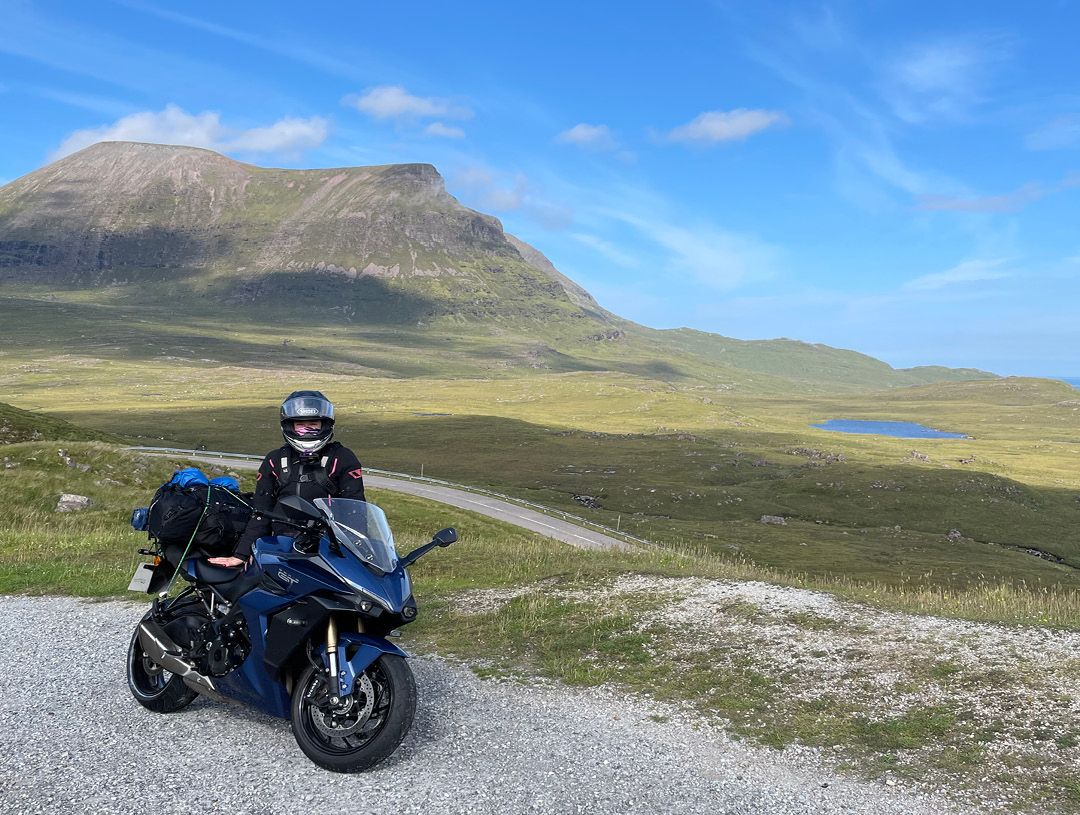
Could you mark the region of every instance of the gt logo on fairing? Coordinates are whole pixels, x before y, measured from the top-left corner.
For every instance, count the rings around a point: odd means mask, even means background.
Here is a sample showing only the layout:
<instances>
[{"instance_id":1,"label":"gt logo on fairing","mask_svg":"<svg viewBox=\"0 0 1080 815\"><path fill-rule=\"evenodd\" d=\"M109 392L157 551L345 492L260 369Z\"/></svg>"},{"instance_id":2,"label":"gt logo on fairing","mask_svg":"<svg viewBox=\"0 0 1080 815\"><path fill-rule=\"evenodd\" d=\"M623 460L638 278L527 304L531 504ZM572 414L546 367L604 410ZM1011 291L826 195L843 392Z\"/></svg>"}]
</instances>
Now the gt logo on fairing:
<instances>
[{"instance_id":1,"label":"gt logo on fairing","mask_svg":"<svg viewBox=\"0 0 1080 815\"><path fill-rule=\"evenodd\" d=\"M300 581L280 568L276 575L278 579L290 585L294 585Z\"/></svg>"}]
</instances>

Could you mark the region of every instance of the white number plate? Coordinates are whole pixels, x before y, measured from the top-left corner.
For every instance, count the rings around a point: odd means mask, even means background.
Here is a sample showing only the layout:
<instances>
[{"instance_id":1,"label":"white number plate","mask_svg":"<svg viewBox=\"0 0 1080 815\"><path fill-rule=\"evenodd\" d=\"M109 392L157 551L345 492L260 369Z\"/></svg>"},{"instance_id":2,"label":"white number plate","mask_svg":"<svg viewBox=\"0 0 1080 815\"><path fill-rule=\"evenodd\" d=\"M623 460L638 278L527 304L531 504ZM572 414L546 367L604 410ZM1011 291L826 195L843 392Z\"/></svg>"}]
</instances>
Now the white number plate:
<instances>
[{"instance_id":1,"label":"white number plate","mask_svg":"<svg viewBox=\"0 0 1080 815\"><path fill-rule=\"evenodd\" d=\"M133 577L128 586L128 591L141 592L146 592L149 588L154 571L154 565L147 563L141 563L137 568Z\"/></svg>"}]
</instances>

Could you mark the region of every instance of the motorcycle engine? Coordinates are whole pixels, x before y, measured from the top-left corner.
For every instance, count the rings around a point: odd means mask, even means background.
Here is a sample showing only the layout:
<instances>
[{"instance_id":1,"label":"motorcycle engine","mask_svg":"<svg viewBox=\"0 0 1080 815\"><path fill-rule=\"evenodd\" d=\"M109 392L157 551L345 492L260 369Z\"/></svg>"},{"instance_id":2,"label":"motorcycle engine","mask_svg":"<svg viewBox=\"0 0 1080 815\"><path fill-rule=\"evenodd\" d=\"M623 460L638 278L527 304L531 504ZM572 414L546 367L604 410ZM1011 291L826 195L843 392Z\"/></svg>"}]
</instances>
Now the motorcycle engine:
<instances>
[{"instance_id":1,"label":"motorcycle engine","mask_svg":"<svg viewBox=\"0 0 1080 815\"><path fill-rule=\"evenodd\" d=\"M199 629L199 643L192 653L199 671L209 676L219 677L229 673L241 664L250 652L251 646L243 617L226 617L208 622Z\"/></svg>"}]
</instances>

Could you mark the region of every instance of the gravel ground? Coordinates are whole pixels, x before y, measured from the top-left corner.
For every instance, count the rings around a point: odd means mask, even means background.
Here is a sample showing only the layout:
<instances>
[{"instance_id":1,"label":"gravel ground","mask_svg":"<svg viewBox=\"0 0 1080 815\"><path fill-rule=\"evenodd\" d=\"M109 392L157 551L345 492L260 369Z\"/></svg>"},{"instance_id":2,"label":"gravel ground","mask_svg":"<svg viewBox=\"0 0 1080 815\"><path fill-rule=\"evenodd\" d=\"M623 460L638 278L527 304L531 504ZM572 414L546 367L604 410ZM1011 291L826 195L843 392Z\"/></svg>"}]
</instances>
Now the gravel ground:
<instances>
[{"instance_id":1,"label":"gravel ground","mask_svg":"<svg viewBox=\"0 0 1080 815\"><path fill-rule=\"evenodd\" d=\"M353 777L330 774L310 764L295 745L287 724L240 707L199 700L180 713L162 717L137 706L126 688L123 665L128 638L144 607L126 603L90 603L64 598L0 598L4 622L0 662L0 813L207 813L288 813L328 807L372 813L686 813L780 815L791 813L849 813L918 815L955 812L946 803L834 775L818 765L811 750L768 751L739 745L705 724L676 716L660 725L649 714L673 714L639 699L592 691L480 681L468 671L432 658L412 660L422 699L413 729L397 753L377 769Z\"/></svg>"},{"instance_id":2,"label":"gravel ground","mask_svg":"<svg viewBox=\"0 0 1080 815\"><path fill-rule=\"evenodd\" d=\"M609 609L637 608L636 627L654 637L657 630L666 634L650 647L659 660L674 661L705 653L720 674L733 663L750 658L755 670L783 688L784 702L845 704L871 722L887 722L937 709L956 717L949 736L978 759L970 767L946 761L952 754L935 740L894 752L894 771L908 776L908 786L935 793L945 789L975 810L993 812L1040 811L1030 801L1033 789L1047 790L1080 779L1080 633L1035 627L1014 627L892 612L848 602L820 592L755 582L627 575L585 591L541 583L462 594L458 613L492 612L521 595L535 593L578 601L603 602ZM648 611L633 599L653 600L667 596L668 602Z\"/></svg>"}]
</instances>

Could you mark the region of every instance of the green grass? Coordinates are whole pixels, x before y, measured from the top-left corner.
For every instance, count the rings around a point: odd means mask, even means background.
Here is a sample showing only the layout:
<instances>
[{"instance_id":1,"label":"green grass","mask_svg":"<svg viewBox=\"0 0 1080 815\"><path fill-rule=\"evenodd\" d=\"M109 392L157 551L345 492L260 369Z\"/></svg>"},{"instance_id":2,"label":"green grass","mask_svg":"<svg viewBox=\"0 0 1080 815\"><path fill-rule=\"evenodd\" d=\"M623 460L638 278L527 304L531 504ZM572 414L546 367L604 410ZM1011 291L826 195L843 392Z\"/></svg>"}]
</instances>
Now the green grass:
<instances>
[{"instance_id":1,"label":"green grass","mask_svg":"<svg viewBox=\"0 0 1080 815\"><path fill-rule=\"evenodd\" d=\"M870 393L822 394L769 374L702 366L676 378L650 371L649 356L612 348L619 343L587 342L570 355L585 367L523 369L513 360L532 351L525 324L500 326L501 335L468 323L445 330L342 322L268 334L238 313L214 312L176 321L157 303L135 309L105 292L55 292L47 302L30 288L12 306L0 368L11 403L132 440L262 453L279 443L275 406L289 389L319 385L339 407L339 434L370 467L416 472L502 491L584 516L665 544L734 557L789 574L941 590L1008 583L1016 587L1080 588L1080 470L1077 465L1080 407L1067 385L1041 380L942 383ZM914 441L824 433L808 425L829 417L910 419L971 433L974 439ZM758 521L765 514L786 516L788 526L765 526ZM598 498L599 508L582 507L574 495ZM573 338L543 335L552 349ZM1028 550L1041 550L1068 565L1037 557ZM944 537L954 528L963 536L955 544ZM694 365L672 356L687 371Z\"/></svg>"},{"instance_id":2,"label":"green grass","mask_svg":"<svg viewBox=\"0 0 1080 815\"><path fill-rule=\"evenodd\" d=\"M1008 586L947 592L800 578L708 553L662 549L627 552L593 552L577 550L490 519L404 495L373 490L371 497L386 509L402 552L426 541L434 530L452 524L460 529L460 542L423 558L411 571L422 616L405 631L413 645L466 660L488 677L547 677L575 686L612 685L719 718L733 732L757 743L779 747L795 742L828 748L871 775L889 769L913 775L929 769L966 784L984 745L1002 735L944 705L910 711L885 721L866 716L854 699L797 699L800 675L776 675L755 654L754 646L734 631L705 650L683 653L685 633L654 621L671 598L657 591L610 594L604 588L626 574L674 578L754 579L814 587L890 609L1080 628L1080 595L1038 594ZM8 498L0 509L0 592L121 597L146 538L126 526L130 508L147 502L155 487L183 462L134 456L113 446L86 442L62 443L73 462L91 464L89 473L66 465L57 454L58 442L8 444L3 450L14 468L0 471L0 490ZM773 618L754 603L732 601L722 611L752 629L779 623L812 633L863 636L865 632L806 611ZM915 667L900 666L910 687L978 682L996 688L1025 678L991 672L976 677L945 661L929 659ZM88 495L95 501L90 510L62 515L51 511L63 490ZM1044 741L1047 750L1076 751L1076 734L1070 730ZM1044 800L1058 800L1057 787L1046 787Z\"/></svg>"}]
</instances>

